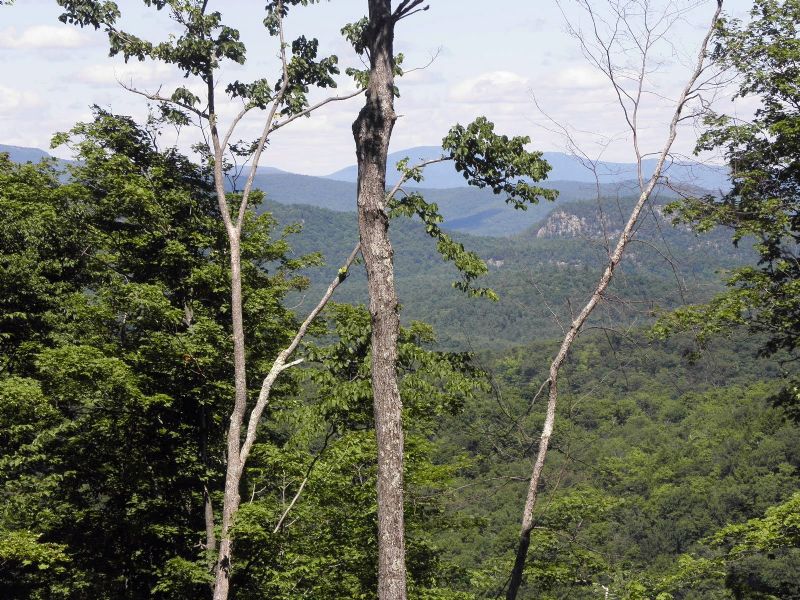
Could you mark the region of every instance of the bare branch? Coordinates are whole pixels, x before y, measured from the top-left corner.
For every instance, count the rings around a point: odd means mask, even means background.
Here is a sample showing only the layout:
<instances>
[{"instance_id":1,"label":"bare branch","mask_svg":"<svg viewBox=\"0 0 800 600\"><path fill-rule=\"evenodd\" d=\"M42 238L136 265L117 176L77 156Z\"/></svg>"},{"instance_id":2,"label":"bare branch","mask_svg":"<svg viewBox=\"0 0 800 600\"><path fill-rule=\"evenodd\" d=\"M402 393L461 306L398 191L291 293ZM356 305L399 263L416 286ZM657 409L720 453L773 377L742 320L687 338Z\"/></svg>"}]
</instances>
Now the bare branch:
<instances>
[{"instance_id":1,"label":"bare branch","mask_svg":"<svg viewBox=\"0 0 800 600\"><path fill-rule=\"evenodd\" d=\"M426 0L403 0L394 12L392 16L393 20L396 22L415 13L429 10L429 5L413 10L424 2Z\"/></svg>"},{"instance_id":2,"label":"bare branch","mask_svg":"<svg viewBox=\"0 0 800 600\"><path fill-rule=\"evenodd\" d=\"M312 472L317 463L327 448L329 443L335 432L335 428L331 427L327 431L322 447L312 460L307 469L302 482L287 508L285 509L273 530L273 534L276 534L281 528L287 516L296 503L309 479Z\"/></svg>"},{"instance_id":3,"label":"bare branch","mask_svg":"<svg viewBox=\"0 0 800 600\"><path fill-rule=\"evenodd\" d=\"M347 100L355 97L365 92L365 88L364 88L342 96L332 96L295 114L288 117L282 121L277 122L272 125L270 129L270 133L279 129L301 117L307 116L314 111L323 106L329 103Z\"/></svg>"},{"instance_id":4,"label":"bare branch","mask_svg":"<svg viewBox=\"0 0 800 600\"><path fill-rule=\"evenodd\" d=\"M299 488L286 509L285 509L276 525L273 530L273 535L277 533L280 529L284 521L295 504L299 498L305 486L308 481L308 476L302 480Z\"/></svg>"},{"instance_id":5,"label":"bare branch","mask_svg":"<svg viewBox=\"0 0 800 600\"><path fill-rule=\"evenodd\" d=\"M241 120L245 117L248 112L254 108L254 106L245 104L245 105L240 111L234 118L231 123L223 139L221 144L223 148L228 148L229 143L230 139Z\"/></svg>"},{"instance_id":6,"label":"bare branch","mask_svg":"<svg viewBox=\"0 0 800 600\"><path fill-rule=\"evenodd\" d=\"M250 195L260 159L268 137L271 130L271 126L278 108L282 102L289 87L288 66L282 11L282 3L280 1L277 9L280 50L280 56L283 74L282 84L275 96L264 125L262 133L258 141L251 163L251 167L242 193L236 225L236 229L240 233L243 225Z\"/></svg>"},{"instance_id":7,"label":"bare branch","mask_svg":"<svg viewBox=\"0 0 800 600\"><path fill-rule=\"evenodd\" d=\"M422 161L409 169L409 172L404 173L400 180L395 185L386 196L387 201L392 199L401 189L403 184L407 182L411 177L409 173L413 170L421 169L429 165L444 162L453 159L449 156L443 156L438 158Z\"/></svg>"},{"instance_id":8,"label":"bare branch","mask_svg":"<svg viewBox=\"0 0 800 600\"><path fill-rule=\"evenodd\" d=\"M155 92L147 92L134 87L117 79L118 84L126 90L133 93L144 97L150 100L160 102L171 104L192 112L202 118L208 119L209 114L191 105L161 95L160 93L161 87Z\"/></svg>"},{"instance_id":9,"label":"bare branch","mask_svg":"<svg viewBox=\"0 0 800 600\"><path fill-rule=\"evenodd\" d=\"M264 410L268 403L272 387L280 373L290 367L299 364L303 360L298 360L291 363L286 362L304 338L311 324L328 303L337 288L346 278L350 267L361 249L358 243L353 249L315 308L310 312L287 347L279 353L266 377L263 381L256 404L250 413L245 440L241 447L239 458L240 464L243 468L256 437L257 428Z\"/></svg>"}]
</instances>

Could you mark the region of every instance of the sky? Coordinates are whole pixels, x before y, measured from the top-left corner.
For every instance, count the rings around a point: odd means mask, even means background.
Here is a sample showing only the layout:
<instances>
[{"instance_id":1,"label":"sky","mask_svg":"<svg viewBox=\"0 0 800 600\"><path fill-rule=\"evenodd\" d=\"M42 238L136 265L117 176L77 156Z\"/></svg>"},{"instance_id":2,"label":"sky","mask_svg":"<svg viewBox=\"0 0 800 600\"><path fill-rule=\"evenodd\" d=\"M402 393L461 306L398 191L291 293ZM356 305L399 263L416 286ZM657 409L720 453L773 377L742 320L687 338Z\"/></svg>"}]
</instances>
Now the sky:
<instances>
[{"instance_id":1,"label":"sky","mask_svg":"<svg viewBox=\"0 0 800 600\"><path fill-rule=\"evenodd\" d=\"M568 26L587 32L586 14L571 0L453 0L429 0L429 8L398 23L395 51L404 53L407 74L398 81L397 120L391 150L439 144L451 126L485 114L500 133L531 136L531 149L562 152L570 147L565 131L589 157L631 163L634 157L629 132L609 79L588 61ZM59 23L56 0L17 0L13 6L0 6L0 61L4 67L0 85L0 143L48 149L51 136L91 117L91 104L143 120L147 110L145 99L122 88L120 81L147 91L167 91L180 84L197 89L197 82L186 81L170 66L150 62L125 64L120 57L109 58L105 34ZM657 152L663 144L674 101L685 81L714 9L715 0L662 0L681 9L670 30L654 48L638 119L643 153ZM351 125L364 100L358 97L345 102L335 102L275 133L261 163L302 174L325 175L355 162ZM246 65L225 64L221 80L278 79L278 48L262 27L263 0L210 0L209 10L220 10L225 23L239 30L248 48ZM337 54L341 68L360 65L359 59L339 33L342 26L361 17L366 12L366 0L324 0L318 4L293 9L286 22L287 38L318 37L321 54ZM145 7L140 0L119 0L122 27L154 41L179 32L166 13ZM730 90L706 93L719 110L739 115L753 111L753 99L730 103ZM683 124L675 148L677 154L690 155L698 134L698 124L688 118ZM745 17L750 3L745 0L726 0L726 11L733 16ZM242 124L239 138L255 137L261 126L257 117ZM609 18L607 0L589 0L600 18ZM185 129L175 141L186 150L195 139L193 131ZM235 101L223 103L222 122L238 110ZM336 94L353 90L355 85L342 74ZM615 59L623 70L637 57L620 53ZM70 157L67 147L50 151L57 156ZM330 95L328 91L311 96L316 101ZM630 22L640 22L638 14L631 14ZM657 11L660 0L650 0Z\"/></svg>"}]
</instances>

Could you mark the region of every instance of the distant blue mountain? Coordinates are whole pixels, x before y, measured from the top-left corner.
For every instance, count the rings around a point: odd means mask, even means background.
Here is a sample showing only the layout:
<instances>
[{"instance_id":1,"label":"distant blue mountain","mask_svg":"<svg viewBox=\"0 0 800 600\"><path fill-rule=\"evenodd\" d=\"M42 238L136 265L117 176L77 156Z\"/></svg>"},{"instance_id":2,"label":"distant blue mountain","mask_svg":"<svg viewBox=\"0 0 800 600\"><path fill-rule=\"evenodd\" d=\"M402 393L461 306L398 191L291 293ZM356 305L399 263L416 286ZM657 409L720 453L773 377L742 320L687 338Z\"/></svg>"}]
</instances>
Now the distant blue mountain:
<instances>
[{"instance_id":1,"label":"distant blue mountain","mask_svg":"<svg viewBox=\"0 0 800 600\"><path fill-rule=\"evenodd\" d=\"M524 211L515 210L504 202L504 196L496 196L489 190L466 186L465 181L449 163L430 165L420 186L427 200L437 203L444 218L444 224L448 229L479 235L502 236L519 234L544 219L553 206L550 202L541 202ZM356 208L356 167L351 167L325 178L289 173L270 167L259 167L254 186L265 191L268 200L287 205L305 204L343 212L354 212ZM568 202L595 201L597 191L590 173L572 157L558 153L545 153L554 168L553 176L543 184L559 192L559 203ZM601 195L607 197L630 197L638 194L637 187L632 181L636 176L633 164L603 163L599 175L601 179ZM673 166L670 172L680 173L682 181L691 181L694 186L714 191L728 186L722 169L698 168L699 176L683 165ZM0 145L0 152L9 152L15 162L37 161L49 154L39 149ZM433 147L421 147L393 153L390 158L390 166L407 155L414 161L433 158L440 155L440 149ZM246 178L246 171L238 179L237 186L241 188ZM652 160L645 164L646 169L652 169Z\"/></svg>"},{"instance_id":2,"label":"distant blue mountain","mask_svg":"<svg viewBox=\"0 0 800 600\"><path fill-rule=\"evenodd\" d=\"M686 162L688 163L672 163L663 174L673 182L713 191L724 190L729 188L728 172L725 167L713 166ZM548 181L567 181L581 183L595 183L595 175L575 157L564 153L554 152L544 152L544 158L553 166L548 176ZM468 185L462 175L456 171L452 163L448 162L426 166L424 180L419 186L436 189L462 187ZM601 184L614 184L638 179L636 165L632 163L599 162L597 175ZM422 146L391 153L388 160L389 170L388 183L393 184L398 180L393 166L405 157L411 158L411 164L423 160L428 160L441 156L441 149L433 146ZM341 181L356 182L357 166L351 166L326 176L327 178ZM643 163L645 177L649 177L653 172L657 163L657 159L646 159Z\"/></svg>"},{"instance_id":3,"label":"distant blue mountain","mask_svg":"<svg viewBox=\"0 0 800 600\"><path fill-rule=\"evenodd\" d=\"M36 148L23 147L0 144L0 153L8 153L12 162L21 163L32 162L36 163L45 158L51 157L48 153L40 149Z\"/></svg>"},{"instance_id":4,"label":"distant blue mountain","mask_svg":"<svg viewBox=\"0 0 800 600\"><path fill-rule=\"evenodd\" d=\"M51 158L51 155L45 151L38 148L16 146L0 144L0 153L5 153L9 154L10 160L15 163L38 162L46 158ZM285 175L290 173L277 168L265 166L266 167L259 167L257 171L258 175ZM245 166L240 177L242 181L246 178L248 172ZM67 163L72 162L59 159L59 162Z\"/></svg>"}]
</instances>

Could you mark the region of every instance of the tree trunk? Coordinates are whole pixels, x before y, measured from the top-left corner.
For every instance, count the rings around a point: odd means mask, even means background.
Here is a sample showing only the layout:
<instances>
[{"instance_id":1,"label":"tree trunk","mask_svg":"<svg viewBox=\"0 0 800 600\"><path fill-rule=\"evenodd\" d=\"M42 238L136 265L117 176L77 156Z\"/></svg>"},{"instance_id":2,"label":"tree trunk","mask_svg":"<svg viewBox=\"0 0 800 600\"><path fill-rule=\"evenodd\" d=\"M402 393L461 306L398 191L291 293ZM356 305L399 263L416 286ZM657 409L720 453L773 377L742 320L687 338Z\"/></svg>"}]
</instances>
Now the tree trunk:
<instances>
[{"instance_id":1,"label":"tree trunk","mask_svg":"<svg viewBox=\"0 0 800 600\"><path fill-rule=\"evenodd\" d=\"M398 302L394 283L393 252L388 233L389 221L386 206L386 166L389 142L396 117L393 105L393 51L394 21L390 0L369 0L369 25L366 33L370 55L370 76L365 105L353 125L358 161L358 215L361 246L368 277L369 303L372 326L372 384L377 445L378 573L378 596L380 600L406 600L403 496L403 435L401 419L402 407L396 375L397 341L399 329Z\"/></svg>"},{"instance_id":2,"label":"tree trunk","mask_svg":"<svg viewBox=\"0 0 800 600\"><path fill-rule=\"evenodd\" d=\"M641 176L643 162L637 145L636 150L640 179L641 192L638 200L632 210L601 276L592 294L565 334L558 352L549 368L549 393L546 414L524 508L515 561L506 595L506 600L516 600L522 581L524 568L530 543L530 536L534 523L533 514L544 464L554 427L558 397L558 376L575 340L596 307L600 303L614 276L616 270L632 237L641 214L661 177L672 146L676 138L682 113L688 101L695 95L697 82L703 72L708 45L719 19L723 0L717 0L717 7L699 50L696 64L677 102L670 122L666 141L659 155L653 174L646 183ZM632 127L635 141L637 132L634 117ZM613 85L618 90L617 86L609 69L609 74ZM639 108L637 99L633 115L637 114ZM645 76L644 66L640 78Z\"/></svg>"},{"instance_id":3,"label":"tree trunk","mask_svg":"<svg viewBox=\"0 0 800 600\"><path fill-rule=\"evenodd\" d=\"M215 572L214 600L227 600L230 586L232 551L231 527L240 503L239 487L243 468L240 458L241 436L241 429L247 406L247 395L244 328L243 323L240 242L240 231L228 226L228 235L231 254L232 322L234 357L235 398L229 426L227 444L227 465L218 556Z\"/></svg>"}]
</instances>

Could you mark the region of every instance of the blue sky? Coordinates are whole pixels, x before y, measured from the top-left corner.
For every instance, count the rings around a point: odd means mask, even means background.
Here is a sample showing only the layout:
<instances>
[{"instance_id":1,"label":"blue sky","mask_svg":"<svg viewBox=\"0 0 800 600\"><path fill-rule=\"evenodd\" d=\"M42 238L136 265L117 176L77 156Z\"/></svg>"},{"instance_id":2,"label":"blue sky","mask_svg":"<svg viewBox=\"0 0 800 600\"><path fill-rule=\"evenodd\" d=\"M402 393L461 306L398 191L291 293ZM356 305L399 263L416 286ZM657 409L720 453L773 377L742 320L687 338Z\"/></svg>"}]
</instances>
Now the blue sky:
<instances>
[{"instance_id":1,"label":"blue sky","mask_svg":"<svg viewBox=\"0 0 800 600\"><path fill-rule=\"evenodd\" d=\"M406 68L424 66L435 56L429 67L410 73L400 81L399 115L392 146L395 150L418 145L436 145L454 122L466 123L482 113L495 122L502 133L531 135L535 149L564 150L565 141L547 117L568 128L588 154L599 155L598 134L612 140L603 151L603 159L632 161L629 136L608 80L585 60L575 39L566 33L565 19L554 0L493 0L492 4L476 0L429 0L430 8L399 23L396 48L406 55ZM89 106L94 103L117 112L142 117L145 113L145 101L120 88L119 79L147 90L169 89L182 81L171 68L152 63L125 64L119 59L108 59L104 35L58 23L59 8L53 0L18 0L14 6L0 8L0 54L4 76L0 82L0 143L47 148L51 134L89 117ZM350 125L363 101L359 98L330 106L276 134L262 163L301 173L324 175L354 162ZM676 95L714 7L711 1L674 0L673 4L687 9L658 51L659 69L647 77L650 93L640 115L645 152L659 150L670 114L670 98ZM360 17L366 9L366 0L334 0L292 11L286 25L289 39L303 34L320 38L321 53L338 54L342 68L358 61L339 33L341 26ZM248 64L227 66L222 77L244 80L277 73L277 49L261 27L262 3L242 0L210 1L211 10L220 10L228 24L239 29L248 47ZM140 0L122 0L123 26L154 39L175 31L164 14L143 7ZM689 154L697 134L691 121L683 128L675 149ZM727 11L741 17L750 5L744 0L727 0ZM561 0L571 22L580 23L581 16L572 0ZM721 110L747 112L752 102L733 108L722 93ZM244 124L243 137L254 135L260 124L255 120ZM191 132L183 132L178 143L186 148L193 139ZM353 86L342 77L341 92ZM593 0L600 11L606 0Z\"/></svg>"}]
</instances>

